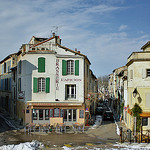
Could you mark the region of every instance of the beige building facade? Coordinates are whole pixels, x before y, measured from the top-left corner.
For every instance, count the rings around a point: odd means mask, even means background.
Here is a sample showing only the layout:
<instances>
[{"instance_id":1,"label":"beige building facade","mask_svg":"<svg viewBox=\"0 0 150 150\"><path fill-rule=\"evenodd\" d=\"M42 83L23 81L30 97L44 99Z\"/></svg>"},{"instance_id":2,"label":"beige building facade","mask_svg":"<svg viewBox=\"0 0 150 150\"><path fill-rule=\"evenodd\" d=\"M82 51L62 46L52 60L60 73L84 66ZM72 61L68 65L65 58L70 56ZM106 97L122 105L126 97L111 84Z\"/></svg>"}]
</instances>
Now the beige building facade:
<instances>
[{"instance_id":1,"label":"beige building facade","mask_svg":"<svg viewBox=\"0 0 150 150\"><path fill-rule=\"evenodd\" d=\"M142 52L133 52L128 58L127 66L128 68L128 87L127 91L128 95L127 107L128 111L127 118L127 127L131 129L133 129L134 122L131 110L134 106L135 102L136 103L142 108L142 114L140 114L143 124L143 130L145 130L150 129L150 42L148 42L141 48L142 50ZM134 96L133 93L136 93Z\"/></svg>"}]
</instances>

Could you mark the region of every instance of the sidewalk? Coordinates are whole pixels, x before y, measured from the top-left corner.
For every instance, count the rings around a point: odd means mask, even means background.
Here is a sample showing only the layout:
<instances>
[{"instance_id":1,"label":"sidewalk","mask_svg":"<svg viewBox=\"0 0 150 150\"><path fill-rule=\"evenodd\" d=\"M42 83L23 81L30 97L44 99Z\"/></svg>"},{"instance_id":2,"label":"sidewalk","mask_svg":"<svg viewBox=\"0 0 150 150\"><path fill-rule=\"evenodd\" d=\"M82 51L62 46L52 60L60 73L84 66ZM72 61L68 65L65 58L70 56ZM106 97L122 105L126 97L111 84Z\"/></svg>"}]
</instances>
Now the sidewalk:
<instances>
[{"instance_id":1,"label":"sidewalk","mask_svg":"<svg viewBox=\"0 0 150 150\"><path fill-rule=\"evenodd\" d=\"M24 127L25 126L21 125L21 122L17 120L16 120L10 116L10 114L4 110L0 109L0 117L1 117L5 120L8 125L16 130L18 130L24 128Z\"/></svg>"}]
</instances>

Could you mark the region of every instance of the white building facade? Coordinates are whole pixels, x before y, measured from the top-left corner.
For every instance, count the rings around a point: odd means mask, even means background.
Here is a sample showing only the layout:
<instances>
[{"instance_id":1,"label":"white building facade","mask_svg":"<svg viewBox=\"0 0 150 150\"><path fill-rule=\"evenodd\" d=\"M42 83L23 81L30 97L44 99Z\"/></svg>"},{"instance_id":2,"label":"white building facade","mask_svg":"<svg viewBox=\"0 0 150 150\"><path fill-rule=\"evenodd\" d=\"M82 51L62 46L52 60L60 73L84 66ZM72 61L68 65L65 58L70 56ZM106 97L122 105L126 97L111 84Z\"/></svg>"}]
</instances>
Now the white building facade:
<instances>
[{"instance_id":1,"label":"white building facade","mask_svg":"<svg viewBox=\"0 0 150 150\"><path fill-rule=\"evenodd\" d=\"M48 123L52 124L61 123L66 123L67 125L71 125L76 122L81 123L85 123L85 110L87 110L85 101L88 100L88 93L89 85L87 79L89 79L90 66L90 62L87 57L76 50L74 51L67 48L61 45L61 39L57 36L53 35L53 37L49 38L38 38L33 36L28 44L23 44L18 53L15 54L16 64L11 66L11 72L9 75L11 78L11 89L12 99L14 99L14 103L11 109L13 109L13 114L17 116L18 119L21 119L23 124L30 123L41 123L39 124ZM1 62L1 79L5 78L4 77L3 70L3 62Z\"/></svg>"}]
</instances>

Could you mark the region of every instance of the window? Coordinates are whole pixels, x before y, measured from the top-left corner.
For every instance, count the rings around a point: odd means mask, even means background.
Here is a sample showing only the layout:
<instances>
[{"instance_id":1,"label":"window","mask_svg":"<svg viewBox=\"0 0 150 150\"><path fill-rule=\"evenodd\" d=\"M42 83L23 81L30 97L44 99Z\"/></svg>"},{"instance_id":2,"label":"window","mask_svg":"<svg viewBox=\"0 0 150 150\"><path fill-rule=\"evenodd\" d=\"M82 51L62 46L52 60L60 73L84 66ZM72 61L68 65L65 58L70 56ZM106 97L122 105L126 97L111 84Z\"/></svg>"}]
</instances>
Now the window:
<instances>
[{"instance_id":1,"label":"window","mask_svg":"<svg viewBox=\"0 0 150 150\"><path fill-rule=\"evenodd\" d=\"M4 63L4 73L6 73L6 65L8 64Z\"/></svg>"},{"instance_id":2,"label":"window","mask_svg":"<svg viewBox=\"0 0 150 150\"><path fill-rule=\"evenodd\" d=\"M148 126L148 117L143 117L142 120L142 126Z\"/></svg>"},{"instance_id":3,"label":"window","mask_svg":"<svg viewBox=\"0 0 150 150\"><path fill-rule=\"evenodd\" d=\"M133 79L133 70L130 70L130 79Z\"/></svg>"},{"instance_id":4,"label":"window","mask_svg":"<svg viewBox=\"0 0 150 150\"><path fill-rule=\"evenodd\" d=\"M38 110L34 109L33 108L32 115L33 120L37 120L37 118Z\"/></svg>"},{"instance_id":5,"label":"window","mask_svg":"<svg viewBox=\"0 0 150 150\"><path fill-rule=\"evenodd\" d=\"M77 118L77 113L76 109L64 109L63 112L64 115L63 116L64 122L76 122L77 120L76 116Z\"/></svg>"},{"instance_id":6,"label":"window","mask_svg":"<svg viewBox=\"0 0 150 150\"><path fill-rule=\"evenodd\" d=\"M64 115L64 110L62 108L60 114L61 116L59 117L63 117Z\"/></svg>"},{"instance_id":7,"label":"window","mask_svg":"<svg viewBox=\"0 0 150 150\"><path fill-rule=\"evenodd\" d=\"M76 121L76 109L73 109L73 121Z\"/></svg>"},{"instance_id":8,"label":"window","mask_svg":"<svg viewBox=\"0 0 150 150\"><path fill-rule=\"evenodd\" d=\"M18 73L21 74L21 68L22 64L21 59L18 64Z\"/></svg>"},{"instance_id":9,"label":"window","mask_svg":"<svg viewBox=\"0 0 150 150\"><path fill-rule=\"evenodd\" d=\"M11 61L8 61L7 64L7 72L9 72L11 67Z\"/></svg>"},{"instance_id":10,"label":"window","mask_svg":"<svg viewBox=\"0 0 150 150\"><path fill-rule=\"evenodd\" d=\"M146 76L149 77L150 77L150 69L146 69Z\"/></svg>"},{"instance_id":11,"label":"window","mask_svg":"<svg viewBox=\"0 0 150 150\"><path fill-rule=\"evenodd\" d=\"M145 104L146 108L150 108L150 93L146 93L145 95L146 99L146 103Z\"/></svg>"},{"instance_id":12,"label":"window","mask_svg":"<svg viewBox=\"0 0 150 150\"><path fill-rule=\"evenodd\" d=\"M74 60L76 61L72 60L62 60L62 74L63 76L68 75L74 75L78 76L79 74L79 60Z\"/></svg>"},{"instance_id":13,"label":"window","mask_svg":"<svg viewBox=\"0 0 150 150\"><path fill-rule=\"evenodd\" d=\"M59 108L55 108L54 111L54 117L59 117L59 111L60 109Z\"/></svg>"},{"instance_id":14,"label":"window","mask_svg":"<svg viewBox=\"0 0 150 150\"><path fill-rule=\"evenodd\" d=\"M14 99L16 99L16 91L14 86Z\"/></svg>"},{"instance_id":15,"label":"window","mask_svg":"<svg viewBox=\"0 0 150 150\"><path fill-rule=\"evenodd\" d=\"M18 90L20 93L21 89L21 78L19 78L18 81Z\"/></svg>"},{"instance_id":16,"label":"window","mask_svg":"<svg viewBox=\"0 0 150 150\"><path fill-rule=\"evenodd\" d=\"M80 110L79 118L84 118L84 110Z\"/></svg>"},{"instance_id":17,"label":"window","mask_svg":"<svg viewBox=\"0 0 150 150\"><path fill-rule=\"evenodd\" d=\"M73 75L74 73L74 61L72 60L68 60L67 63L67 75Z\"/></svg>"},{"instance_id":18,"label":"window","mask_svg":"<svg viewBox=\"0 0 150 150\"><path fill-rule=\"evenodd\" d=\"M64 121L67 121L67 109L64 109Z\"/></svg>"},{"instance_id":19,"label":"window","mask_svg":"<svg viewBox=\"0 0 150 150\"><path fill-rule=\"evenodd\" d=\"M45 120L49 120L49 109L45 109Z\"/></svg>"},{"instance_id":20,"label":"window","mask_svg":"<svg viewBox=\"0 0 150 150\"><path fill-rule=\"evenodd\" d=\"M66 85L66 99L75 99L76 97L76 85Z\"/></svg>"},{"instance_id":21,"label":"window","mask_svg":"<svg viewBox=\"0 0 150 150\"><path fill-rule=\"evenodd\" d=\"M39 120L43 120L43 109L39 109Z\"/></svg>"},{"instance_id":22,"label":"window","mask_svg":"<svg viewBox=\"0 0 150 150\"><path fill-rule=\"evenodd\" d=\"M38 78L34 77L33 80L33 93L43 92L50 93L50 78L49 77L45 78L41 77L42 78Z\"/></svg>"},{"instance_id":23,"label":"window","mask_svg":"<svg viewBox=\"0 0 150 150\"><path fill-rule=\"evenodd\" d=\"M45 78L38 78L38 92L45 92Z\"/></svg>"},{"instance_id":24,"label":"window","mask_svg":"<svg viewBox=\"0 0 150 150\"><path fill-rule=\"evenodd\" d=\"M2 75L4 72L4 64L2 64Z\"/></svg>"},{"instance_id":25,"label":"window","mask_svg":"<svg viewBox=\"0 0 150 150\"><path fill-rule=\"evenodd\" d=\"M50 109L50 117L53 117L53 109Z\"/></svg>"},{"instance_id":26,"label":"window","mask_svg":"<svg viewBox=\"0 0 150 150\"><path fill-rule=\"evenodd\" d=\"M45 72L45 58L41 57L39 58L38 59L38 72L43 73Z\"/></svg>"}]
</instances>

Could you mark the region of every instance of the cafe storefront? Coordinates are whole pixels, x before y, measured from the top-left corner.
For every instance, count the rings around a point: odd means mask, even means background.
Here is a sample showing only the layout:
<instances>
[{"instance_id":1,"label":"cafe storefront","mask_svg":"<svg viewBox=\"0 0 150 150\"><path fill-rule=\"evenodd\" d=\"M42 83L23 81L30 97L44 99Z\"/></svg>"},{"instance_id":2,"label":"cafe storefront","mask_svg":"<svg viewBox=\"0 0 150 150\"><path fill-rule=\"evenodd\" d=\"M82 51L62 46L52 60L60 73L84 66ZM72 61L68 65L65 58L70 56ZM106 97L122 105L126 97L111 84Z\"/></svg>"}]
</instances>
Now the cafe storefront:
<instances>
[{"instance_id":1,"label":"cafe storefront","mask_svg":"<svg viewBox=\"0 0 150 150\"><path fill-rule=\"evenodd\" d=\"M78 103L42 103L35 103L31 102L33 103L28 103L26 113L26 123L33 123L42 124L47 123L51 125L54 125L58 123L64 123L69 126L76 122L81 123L83 124L85 120L85 117L84 104Z\"/></svg>"}]
</instances>

